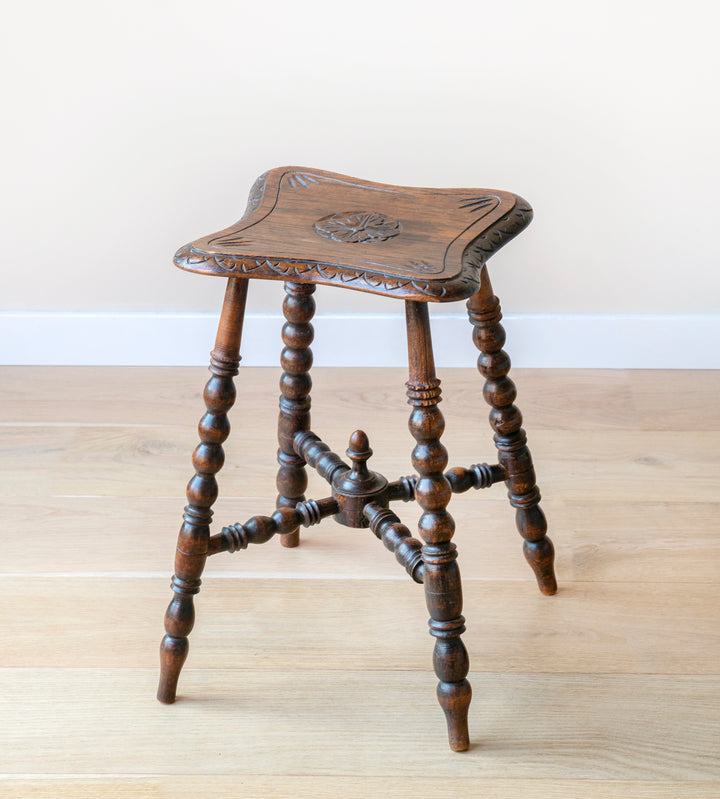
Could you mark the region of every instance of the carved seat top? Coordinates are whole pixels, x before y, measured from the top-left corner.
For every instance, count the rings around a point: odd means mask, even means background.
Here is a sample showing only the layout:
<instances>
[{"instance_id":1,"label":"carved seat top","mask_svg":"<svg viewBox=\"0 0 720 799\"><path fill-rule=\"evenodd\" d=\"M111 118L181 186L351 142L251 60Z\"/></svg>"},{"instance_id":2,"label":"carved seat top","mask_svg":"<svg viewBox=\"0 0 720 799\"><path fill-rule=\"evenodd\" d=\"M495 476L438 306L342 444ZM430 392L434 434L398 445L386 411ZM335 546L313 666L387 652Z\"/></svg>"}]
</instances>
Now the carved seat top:
<instances>
[{"instance_id":1,"label":"carved seat top","mask_svg":"<svg viewBox=\"0 0 720 799\"><path fill-rule=\"evenodd\" d=\"M175 264L184 269L204 274L323 283L407 299L442 302L461 299L472 295L478 289L480 268L491 255L524 228L532 218L532 208L521 198L508 192L479 189L442 189L403 187L369 182L333 173L296 167L279 167L264 174L254 183L244 216L235 225L185 245L175 256Z\"/></svg>"}]
</instances>

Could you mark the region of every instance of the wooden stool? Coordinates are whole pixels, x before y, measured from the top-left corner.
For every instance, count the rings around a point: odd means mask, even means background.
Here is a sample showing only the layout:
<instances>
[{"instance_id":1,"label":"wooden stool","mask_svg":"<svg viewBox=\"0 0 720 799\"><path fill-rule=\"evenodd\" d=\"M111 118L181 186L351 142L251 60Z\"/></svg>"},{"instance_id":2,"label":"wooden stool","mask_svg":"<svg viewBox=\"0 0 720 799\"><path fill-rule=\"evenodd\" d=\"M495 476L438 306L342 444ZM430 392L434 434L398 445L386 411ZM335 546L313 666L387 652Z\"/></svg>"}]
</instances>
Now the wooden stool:
<instances>
[{"instance_id":1,"label":"wooden stool","mask_svg":"<svg viewBox=\"0 0 720 799\"><path fill-rule=\"evenodd\" d=\"M439 681L437 695L447 719L451 749L461 751L469 748L467 717L471 694L468 655L460 636L465 629L453 519L446 508L452 494L505 482L530 566L544 595L556 593L552 549L531 459L506 355L500 307L490 284L485 260L531 222L532 210L523 199L510 193L480 189L409 188L372 183L322 171L284 166L267 172L253 185L244 217L231 227L182 247L174 258L179 268L229 278L204 397L207 411L199 423L200 442L193 455L194 474L187 487L187 503L178 540L172 589L175 593L166 612L158 699L172 704L194 621L194 602L207 556L265 542L278 533L284 547L298 546L300 525L310 526L329 516L349 528L370 528L416 581L424 584L431 633L435 638L433 664ZM314 300L312 295L318 282L405 299L409 361L408 401L412 408L408 427L416 442L411 458L418 475L391 481L366 467L372 453L366 434L357 430L350 438L347 464L309 429ZM284 316L277 486L276 512L223 528L219 534L210 535L211 507L219 494L215 475L224 463L223 443L231 431L227 414L233 404L248 278L285 280ZM445 425L439 406L441 388L435 372L427 303L466 299L479 359L499 463L447 469L448 455L440 440ZM417 500L422 510L419 523L422 545L388 506L396 500ZM306 500L306 464L315 469L331 486L331 496L317 500Z\"/></svg>"}]
</instances>

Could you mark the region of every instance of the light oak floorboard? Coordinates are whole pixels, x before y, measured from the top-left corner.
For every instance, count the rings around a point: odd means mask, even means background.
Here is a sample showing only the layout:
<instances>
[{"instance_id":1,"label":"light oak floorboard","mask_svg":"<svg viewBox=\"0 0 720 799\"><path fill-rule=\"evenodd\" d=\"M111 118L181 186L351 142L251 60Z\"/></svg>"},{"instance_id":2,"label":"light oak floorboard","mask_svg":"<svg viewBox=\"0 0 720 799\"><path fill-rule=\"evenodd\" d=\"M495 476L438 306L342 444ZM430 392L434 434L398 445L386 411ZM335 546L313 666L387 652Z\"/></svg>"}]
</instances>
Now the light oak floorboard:
<instances>
[{"instance_id":1,"label":"light oak floorboard","mask_svg":"<svg viewBox=\"0 0 720 799\"><path fill-rule=\"evenodd\" d=\"M689 430L720 430L720 412L708 399L720 393L720 371L512 369L511 375L519 390L518 404L532 426L561 430ZM209 375L204 367L3 367L0 388L0 423L149 424L193 424L202 408L202 388ZM318 419L327 412L352 420L369 413L397 416L406 413L404 391L407 371L401 368L371 369L314 368L313 406ZM276 416L279 368L242 368L237 383L242 387L238 407L247 406L264 419ZM443 383L444 408L487 416L481 393L482 379L474 368L438 370Z\"/></svg>"},{"instance_id":2,"label":"light oak floorboard","mask_svg":"<svg viewBox=\"0 0 720 799\"><path fill-rule=\"evenodd\" d=\"M190 456L197 442L194 426L190 430L159 425L155 428L121 427L39 427L5 426L1 454L14 450L21 453L17 458L0 461L0 492L5 496L35 496L48 493L57 496L181 496L190 473ZM571 501L586 497L606 501L665 501L670 490L676 502L717 502L720 483L717 454L720 449L720 432L681 433L673 431L589 432L581 436L574 432L538 430L529 434L542 492ZM230 439L226 448L226 463L218 478L224 497L257 496L259 485L272 495L276 471L274 432L254 429ZM392 479L412 473L410 441L401 448L385 436L374 437L369 429L376 455L370 465ZM450 466L467 466L484 460L493 461L492 443L481 448L465 435L464 439L446 443L451 454ZM313 473L310 488L318 498L329 494L327 485ZM344 452L345 438L337 449Z\"/></svg>"},{"instance_id":3,"label":"light oak floorboard","mask_svg":"<svg viewBox=\"0 0 720 799\"><path fill-rule=\"evenodd\" d=\"M716 726L708 710L718 711L719 678L615 675L471 674L477 701L470 707L474 746L461 757L447 750L442 715L433 698L434 678L428 673L353 671L295 672L289 680L287 670L238 671L210 668L186 670L187 697L171 706L154 702L155 670L77 669L4 670L0 677L5 684L0 700L5 723L0 731L0 744L6 773L162 773L303 775L416 776L431 764L433 776L528 779L710 780L718 773ZM189 734L190 746L178 746L178 735Z\"/></svg>"},{"instance_id":4,"label":"light oak floorboard","mask_svg":"<svg viewBox=\"0 0 720 799\"><path fill-rule=\"evenodd\" d=\"M202 368L12 368L0 368L0 713L0 797L331 797L390 796L672 799L720 796L720 602L717 587L720 577L720 372L513 370L557 556L560 593L551 599L538 594L502 486L453 497L472 673L471 751L451 754L437 701L422 587L413 584L371 532L344 529L330 520L303 532L301 548L286 551L278 541L208 561L177 705L156 703L157 655L175 542L208 371ZM392 478L411 472L404 369L315 369L312 427L342 455L352 429L367 429L375 454L370 466ZM277 369L242 369L213 528L273 511L276 462ZM472 369L441 370L450 466L496 460L479 374ZM396 503L398 514L413 530L420 512L415 504ZM329 486L312 474L308 497L327 496Z\"/></svg>"},{"instance_id":5,"label":"light oak floorboard","mask_svg":"<svg viewBox=\"0 0 720 799\"><path fill-rule=\"evenodd\" d=\"M417 799L425 796L440 799L528 799L578 799L578 785L582 785L582 799L717 799L717 782L663 782L616 780L601 780L509 779L447 778L406 776L402 777L343 776L225 775L200 776L183 774L130 777L123 775L77 776L60 775L39 779L0 777L0 795L5 799L95 799L195 799L211 795L215 799L300 799L366 799L379 796L390 796L399 799Z\"/></svg>"},{"instance_id":6,"label":"light oak floorboard","mask_svg":"<svg viewBox=\"0 0 720 799\"><path fill-rule=\"evenodd\" d=\"M720 661L720 606L708 600L708 586L687 584L567 583L555 598L543 597L530 582L470 581L463 586L468 630L464 637L474 668L486 671L714 674ZM190 663L195 667L280 668L292 661L293 669L352 669L360 662L367 669L429 669L433 642L428 634L422 588L409 580L237 579L206 579L197 601L197 626L191 637ZM8 640L2 657L5 666L155 667L164 608L170 598L167 578L60 578L6 578L3 606Z\"/></svg>"},{"instance_id":7,"label":"light oak floorboard","mask_svg":"<svg viewBox=\"0 0 720 799\"><path fill-rule=\"evenodd\" d=\"M720 583L720 503L562 501L550 496L543 503L557 552L556 565L561 580ZM184 497L175 498L59 497L29 501L25 498L7 498L2 508L15 534L0 536L0 573L19 575L37 573L170 573ZM206 575L221 573L332 575L404 579L404 571L368 530L356 532L327 519L320 525L301 530L301 546L291 551L281 547L278 540L234 554L221 554L209 560ZM515 529L513 512L505 499L502 486L453 497L452 512L458 526L455 539L460 551L463 580L535 580L521 553L522 541ZM272 495L241 498L221 498L216 505L216 532L227 523L243 522L257 513L270 513L274 506ZM398 503L394 509L413 530L420 514L416 505Z\"/></svg>"}]
</instances>

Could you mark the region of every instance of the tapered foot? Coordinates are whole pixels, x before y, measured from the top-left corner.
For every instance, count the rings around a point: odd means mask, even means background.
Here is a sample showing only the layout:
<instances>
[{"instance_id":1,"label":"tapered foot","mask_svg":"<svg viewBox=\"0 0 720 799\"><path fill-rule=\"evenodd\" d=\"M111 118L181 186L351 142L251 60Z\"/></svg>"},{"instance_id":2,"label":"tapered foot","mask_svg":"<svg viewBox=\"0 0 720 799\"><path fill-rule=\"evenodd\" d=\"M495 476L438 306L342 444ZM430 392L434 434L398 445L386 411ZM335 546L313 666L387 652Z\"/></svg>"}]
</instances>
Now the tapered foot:
<instances>
[{"instance_id":1,"label":"tapered foot","mask_svg":"<svg viewBox=\"0 0 720 799\"><path fill-rule=\"evenodd\" d=\"M481 353L478 359L478 369L485 378L483 396L491 408L489 420L495 433L494 442L498 451L499 465L504 470L509 502L516 510L516 523L518 531L524 539L524 554L534 572L541 592L546 595L556 594L557 586L554 571L554 548L547 534L547 521L539 505L540 497L531 455L522 425L522 414L514 403L517 393L514 383L508 376L511 361L504 350L505 332L501 323L502 316L498 299L494 296L486 267L482 268L480 289L467 303L470 320L473 324L473 340Z\"/></svg>"},{"instance_id":2,"label":"tapered foot","mask_svg":"<svg viewBox=\"0 0 720 799\"><path fill-rule=\"evenodd\" d=\"M300 542L300 538L299 529L287 534L281 536L281 546L288 548L293 548L298 546Z\"/></svg>"},{"instance_id":3,"label":"tapered foot","mask_svg":"<svg viewBox=\"0 0 720 799\"><path fill-rule=\"evenodd\" d=\"M472 695L472 690L470 684L466 679L460 682L454 683L439 682L437 689L438 700L444 712L447 721L449 744L451 749L456 752L465 751L469 748L468 713Z\"/></svg>"},{"instance_id":4,"label":"tapered foot","mask_svg":"<svg viewBox=\"0 0 720 799\"><path fill-rule=\"evenodd\" d=\"M552 542L546 535L547 523L544 513L538 504L539 498L539 493L535 487L528 494L518 497L511 494L511 503L516 505L516 524L519 532L524 539L523 550L526 559L533 570L540 590L544 595L554 595L557 591L557 584L554 572L554 548Z\"/></svg>"},{"instance_id":5,"label":"tapered foot","mask_svg":"<svg viewBox=\"0 0 720 799\"><path fill-rule=\"evenodd\" d=\"M189 647L187 638L175 638L167 635L162 639L160 650L161 672L157 696L158 700L167 704L175 703L179 676L183 665L187 657Z\"/></svg>"},{"instance_id":6,"label":"tapered foot","mask_svg":"<svg viewBox=\"0 0 720 799\"><path fill-rule=\"evenodd\" d=\"M550 539L546 537L536 542L524 541L523 548L525 558L532 568L540 590L545 595L554 595L558 588L554 570L554 548Z\"/></svg>"},{"instance_id":7,"label":"tapered foot","mask_svg":"<svg viewBox=\"0 0 720 799\"><path fill-rule=\"evenodd\" d=\"M161 669L157 697L162 702L169 704L175 701L178 681L181 670L188 654L189 646L188 637L193 628L195 619L194 596L199 592L201 579L185 580L175 575L172 580L173 597L166 611L165 618L165 633L160 646L160 663ZM187 523L187 508L180 534L181 541L176 552L176 569L188 572L193 568L198 576L202 571L206 556L194 557L183 552L182 546L192 542L191 536L197 532L197 528Z\"/></svg>"}]
</instances>

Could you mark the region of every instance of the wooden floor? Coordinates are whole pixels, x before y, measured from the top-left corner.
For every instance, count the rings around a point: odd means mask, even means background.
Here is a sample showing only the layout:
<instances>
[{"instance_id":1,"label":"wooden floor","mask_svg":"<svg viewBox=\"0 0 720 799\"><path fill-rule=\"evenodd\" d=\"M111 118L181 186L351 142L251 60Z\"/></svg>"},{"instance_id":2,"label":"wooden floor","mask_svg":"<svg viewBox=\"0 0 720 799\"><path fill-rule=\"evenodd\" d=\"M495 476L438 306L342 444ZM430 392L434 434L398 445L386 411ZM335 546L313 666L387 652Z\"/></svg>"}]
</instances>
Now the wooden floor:
<instances>
[{"instance_id":1,"label":"wooden floor","mask_svg":"<svg viewBox=\"0 0 720 799\"><path fill-rule=\"evenodd\" d=\"M520 400L556 549L560 592L552 599L538 594L501 487L454 497L474 697L470 713L472 748L464 754L450 753L435 688L423 595L370 532L344 529L329 520L305 532L301 548L286 551L275 542L209 560L178 703L166 707L155 700L157 658L174 548L206 375L203 369L7 368L0 370L1 615L0 666L0 797L332 798L413 797L693 799L720 795L720 372L515 371ZM365 428L376 453L370 466L392 478L412 472L402 370L315 370L314 430L341 452L352 429ZM220 526L273 510L277 371L242 370L216 517ZM451 466L493 460L494 451L475 370L445 370L444 405ZM397 509L410 527L416 522L416 505ZM308 496L327 496L327 486L314 477Z\"/></svg>"}]
</instances>

